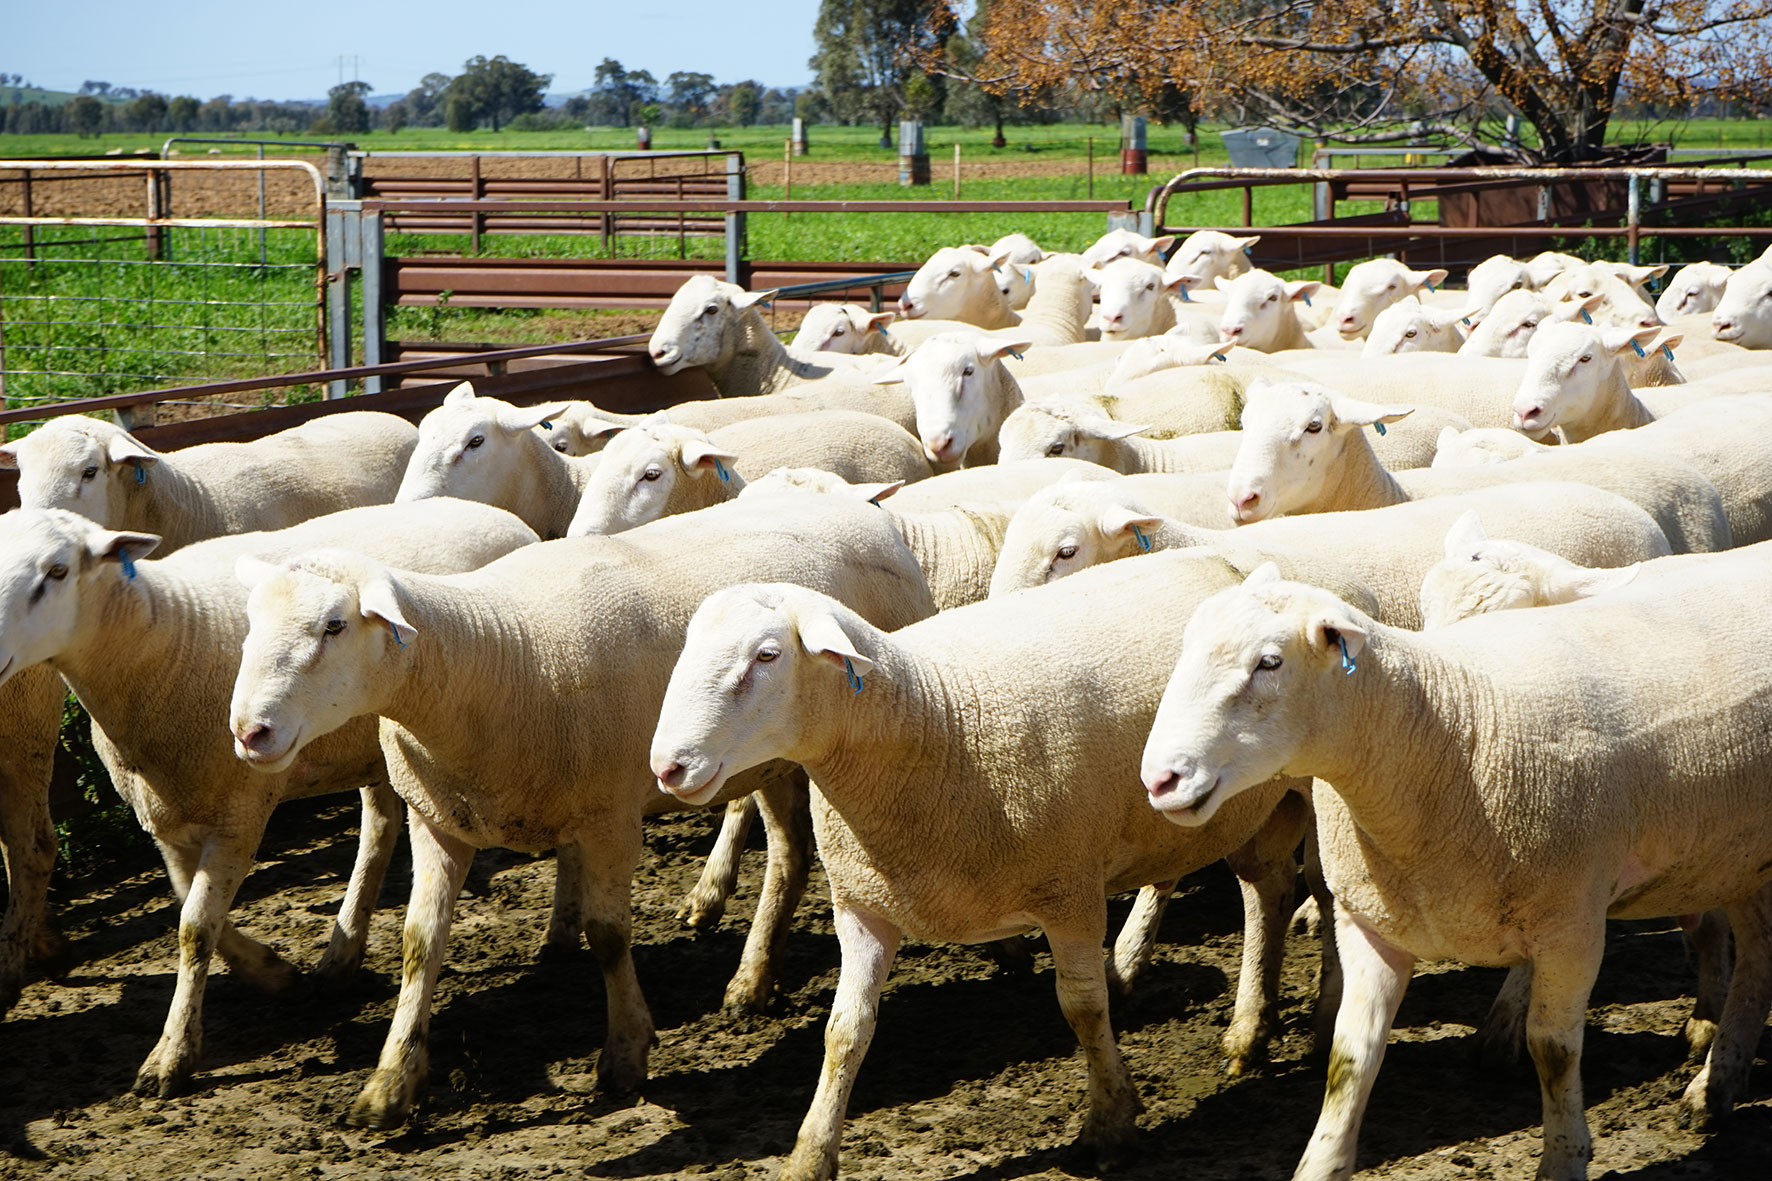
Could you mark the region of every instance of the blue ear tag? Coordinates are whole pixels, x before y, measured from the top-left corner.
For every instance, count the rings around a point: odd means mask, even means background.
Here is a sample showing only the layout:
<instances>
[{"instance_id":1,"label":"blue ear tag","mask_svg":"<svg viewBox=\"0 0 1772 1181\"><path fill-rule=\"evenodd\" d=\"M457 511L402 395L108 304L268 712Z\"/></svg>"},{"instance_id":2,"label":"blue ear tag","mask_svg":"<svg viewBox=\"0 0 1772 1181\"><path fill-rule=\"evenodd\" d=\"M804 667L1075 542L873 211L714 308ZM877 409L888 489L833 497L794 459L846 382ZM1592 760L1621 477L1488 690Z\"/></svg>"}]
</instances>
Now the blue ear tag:
<instances>
[{"instance_id":1,"label":"blue ear tag","mask_svg":"<svg viewBox=\"0 0 1772 1181\"><path fill-rule=\"evenodd\" d=\"M713 457L716 471L720 479L724 482L729 482L730 476L718 457Z\"/></svg>"},{"instance_id":2,"label":"blue ear tag","mask_svg":"<svg viewBox=\"0 0 1772 1181\"><path fill-rule=\"evenodd\" d=\"M1253 258L1253 246L1247 246L1243 248L1243 252L1247 257Z\"/></svg>"},{"instance_id":3,"label":"blue ear tag","mask_svg":"<svg viewBox=\"0 0 1772 1181\"><path fill-rule=\"evenodd\" d=\"M1674 352L1668 344L1664 343L1660 350L1669 362L1675 359Z\"/></svg>"},{"instance_id":4,"label":"blue ear tag","mask_svg":"<svg viewBox=\"0 0 1772 1181\"><path fill-rule=\"evenodd\" d=\"M854 693L859 694L863 689L863 682L861 677L855 673L849 657L844 657L844 665L848 684L852 687Z\"/></svg>"},{"instance_id":5,"label":"blue ear tag","mask_svg":"<svg viewBox=\"0 0 1772 1181\"><path fill-rule=\"evenodd\" d=\"M543 420L539 425L545 430L550 430L554 427L550 420Z\"/></svg>"},{"instance_id":6,"label":"blue ear tag","mask_svg":"<svg viewBox=\"0 0 1772 1181\"><path fill-rule=\"evenodd\" d=\"M145 483L147 476L145 467L140 460L134 460L133 462L135 469L136 480L135 481L138 486Z\"/></svg>"},{"instance_id":7,"label":"blue ear tag","mask_svg":"<svg viewBox=\"0 0 1772 1181\"><path fill-rule=\"evenodd\" d=\"M1351 675L1356 671L1357 665L1353 658L1349 657L1345 637L1338 633L1338 639L1341 650L1344 675Z\"/></svg>"},{"instance_id":8,"label":"blue ear tag","mask_svg":"<svg viewBox=\"0 0 1772 1181\"><path fill-rule=\"evenodd\" d=\"M1024 281L1033 282L1033 276L1031 268L1022 268Z\"/></svg>"},{"instance_id":9,"label":"blue ear tag","mask_svg":"<svg viewBox=\"0 0 1772 1181\"><path fill-rule=\"evenodd\" d=\"M1469 317L1462 317L1461 321L1465 326L1469 327L1471 324Z\"/></svg>"},{"instance_id":10,"label":"blue ear tag","mask_svg":"<svg viewBox=\"0 0 1772 1181\"><path fill-rule=\"evenodd\" d=\"M1592 325L1593 321L1592 318L1587 309L1582 308L1580 312L1583 323Z\"/></svg>"},{"instance_id":11,"label":"blue ear tag","mask_svg":"<svg viewBox=\"0 0 1772 1181\"><path fill-rule=\"evenodd\" d=\"M1631 342L1633 349L1639 358L1645 357L1646 353L1641 344L1633 338Z\"/></svg>"},{"instance_id":12,"label":"blue ear tag","mask_svg":"<svg viewBox=\"0 0 1772 1181\"><path fill-rule=\"evenodd\" d=\"M1212 361L1227 362L1227 359L1222 352L1215 352L1209 356L1208 362Z\"/></svg>"},{"instance_id":13,"label":"blue ear tag","mask_svg":"<svg viewBox=\"0 0 1772 1181\"><path fill-rule=\"evenodd\" d=\"M1182 302L1187 303L1192 302L1189 294L1188 289L1185 285L1180 285L1179 290L1180 298Z\"/></svg>"},{"instance_id":14,"label":"blue ear tag","mask_svg":"<svg viewBox=\"0 0 1772 1181\"><path fill-rule=\"evenodd\" d=\"M1152 545L1151 539L1147 535L1146 536L1135 522L1131 527L1136 540L1142 552L1150 552Z\"/></svg>"},{"instance_id":15,"label":"blue ear tag","mask_svg":"<svg viewBox=\"0 0 1772 1181\"><path fill-rule=\"evenodd\" d=\"M398 649L404 649L407 645L400 637L399 631L397 626L390 622L389 627Z\"/></svg>"},{"instance_id":16,"label":"blue ear tag","mask_svg":"<svg viewBox=\"0 0 1772 1181\"><path fill-rule=\"evenodd\" d=\"M882 324L877 330L884 336L889 335L888 328Z\"/></svg>"},{"instance_id":17,"label":"blue ear tag","mask_svg":"<svg viewBox=\"0 0 1772 1181\"><path fill-rule=\"evenodd\" d=\"M1313 306L1310 298L1308 294L1303 296L1303 299L1307 307Z\"/></svg>"},{"instance_id":18,"label":"blue ear tag","mask_svg":"<svg viewBox=\"0 0 1772 1181\"><path fill-rule=\"evenodd\" d=\"M120 548L117 553L127 580L134 581L137 574L136 568L126 549Z\"/></svg>"},{"instance_id":19,"label":"blue ear tag","mask_svg":"<svg viewBox=\"0 0 1772 1181\"><path fill-rule=\"evenodd\" d=\"M1009 349L1009 355L1013 358L1019 361L1024 359L1022 354Z\"/></svg>"},{"instance_id":20,"label":"blue ear tag","mask_svg":"<svg viewBox=\"0 0 1772 1181\"><path fill-rule=\"evenodd\" d=\"M1381 422L1374 422L1373 424L1378 434L1382 436L1386 434L1386 428L1384 423L1380 421Z\"/></svg>"},{"instance_id":21,"label":"blue ear tag","mask_svg":"<svg viewBox=\"0 0 1772 1181\"><path fill-rule=\"evenodd\" d=\"M1426 285L1430 293L1437 293L1437 289L1431 281L1426 281L1425 285Z\"/></svg>"}]
</instances>

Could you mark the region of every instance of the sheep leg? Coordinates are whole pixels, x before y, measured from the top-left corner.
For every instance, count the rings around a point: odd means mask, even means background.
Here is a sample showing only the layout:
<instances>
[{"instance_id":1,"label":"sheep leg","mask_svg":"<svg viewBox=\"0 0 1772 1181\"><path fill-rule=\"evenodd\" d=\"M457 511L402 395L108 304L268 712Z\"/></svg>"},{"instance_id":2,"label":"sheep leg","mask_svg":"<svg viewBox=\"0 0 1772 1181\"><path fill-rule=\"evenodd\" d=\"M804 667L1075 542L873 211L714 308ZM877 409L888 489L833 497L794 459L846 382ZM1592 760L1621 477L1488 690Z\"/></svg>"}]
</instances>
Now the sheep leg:
<instances>
[{"instance_id":1,"label":"sheep leg","mask_svg":"<svg viewBox=\"0 0 1772 1181\"><path fill-rule=\"evenodd\" d=\"M1529 963L1512 966L1482 1025L1475 1034L1473 1053L1479 1063L1491 1070L1510 1067L1517 1063L1526 1039L1527 1012L1534 976L1533 965Z\"/></svg>"},{"instance_id":2,"label":"sheep leg","mask_svg":"<svg viewBox=\"0 0 1772 1181\"><path fill-rule=\"evenodd\" d=\"M758 802L753 794L727 802L716 845L709 855L700 878L677 909L676 915L698 930L710 930L721 922L728 898L736 891L740 860L752 823L758 812Z\"/></svg>"},{"instance_id":3,"label":"sheep leg","mask_svg":"<svg viewBox=\"0 0 1772 1181\"><path fill-rule=\"evenodd\" d=\"M810 792L806 772L796 767L790 776L753 794L763 817L768 838L766 867L761 896L744 947L740 964L725 993L724 1008L729 1012L762 1010L773 996L776 970L794 913L807 884L813 843L810 810Z\"/></svg>"},{"instance_id":4,"label":"sheep leg","mask_svg":"<svg viewBox=\"0 0 1772 1181\"><path fill-rule=\"evenodd\" d=\"M1704 1064L1682 1097L1682 1121L1706 1130L1727 1116L1744 1091L1760 1035L1772 1005L1772 883L1767 883L1748 898L1726 908L1735 939L1735 963L1724 1008Z\"/></svg>"},{"instance_id":5,"label":"sheep leg","mask_svg":"<svg viewBox=\"0 0 1772 1181\"><path fill-rule=\"evenodd\" d=\"M1591 1139L1585 1119L1580 1072L1581 1053L1590 993L1599 968L1604 944L1604 923L1597 916L1590 932L1578 933L1575 941L1540 954L1534 961L1526 1029L1527 1047L1538 1070L1543 1108L1543 1148L1537 1173L1539 1181L1584 1181L1592 1154Z\"/></svg>"},{"instance_id":6,"label":"sheep leg","mask_svg":"<svg viewBox=\"0 0 1772 1181\"><path fill-rule=\"evenodd\" d=\"M179 932L179 962L175 992L161 1038L136 1075L134 1090L138 1095L168 1097L179 1093L189 1081L202 1046L202 1002L211 960L229 925L227 915L241 882L252 865L253 842L213 836L198 848L161 844L176 888L183 884ZM266 965L249 954L241 962L247 975L267 976ZM246 946L257 947L279 965L274 952L236 934L235 954L240 954Z\"/></svg>"},{"instance_id":7,"label":"sheep leg","mask_svg":"<svg viewBox=\"0 0 1772 1181\"><path fill-rule=\"evenodd\" d=\"M1335 1016L1343 994L1342 968L1337 948L1333 898L1323 875L1316 828L1314 822L1307 830L1304 843L1303 869L1307 887L1315 903L1313 914L1330 919L1316 924L1320 945L1320 955L1317 979L1317 993L1313 1007L1313 1056L1326 1056L1333 1038Z\"/></svg>"},{"instance_id":8,"label":"sheep leg","mask_svg":"<svg viewBox=\"0 0 1772 1181\"><path fill-rule=\"evenodd\" d=\"M1177 883L1171 881L1144 886L1139 892L1114 944L1112 954L1106 970L1108 983L1117 995L1126 996L1130 994L1137 977L1149 963L1153 955L1161 922Z\"/></svg>"},{"instance_id":9,"label":"sheep leg","mask_svg":"<svg viewBox=\"0 0 1772 1181\"><path fill-rule=\"evenodd\" d=\"M1300 795L1288 792L1260 830L1245 845L1226 858L1239 880L1244 906L1244 946L1232 1021L1222 1041L1231 1078L1266 1056L1267 1044L1278 1027L1279 985L1283 964L1285 929L1290 918L1297 868L1295 852L1313 818L1307 801Z\"/></svg>"},{"instance_id":10,"label":"sheep leg","mask_svg":"<svg viewBox=\"0 0 1772 1181\"><path fill-rule=\"evenodd\" d=\"M1411 974L1415 957L1389 944L1363 921L1337 902L1334 912L1344 983L1331 1046L1323 1108L1292 1181L1347 1181L1353 1174L1359 1129L1369 1096L1383 1058L1388 1035Z\"/></svg>"},{"instance_id":11,"label":"sheep leg","mask_svg":"<svg viewBox=\"0 0 1772 1181\"><path fill-rule=\"evenodd\" d=\"M883 918L862 912L840 901L834 902L834 922L842 956L838 984L826 1029L823 1065L815 1095L799 1130L794 1149L783 1164L777 1181L828 1181L836 1175L844 1113L862 1060L865 1056L876 1027L880 994L901 942L901 932ZM1099 964L1099 940L1096 953Z\"/></svg>"},{"instance_id":12,"label":"sheep leg","mask_svg":"<svg viewBox=\"0 0 1772 1181\"><path fill-rule=\"evenodd\" d=\"M598 1086L603 1092L628 1094L637 1091L647 1080L649 1050L656 1040L654 1026L635 971L631 947L631 891L633 875L640 858L642 838L636 816L630 839L618 841L601 832L595 845L580 845L584 873L585 937L602 970L606 995L606 1038L596 1066Z\"/></svg>"},{"instance_id":13,"label":"sheep leg","mask_svg":"<svg viewBox=\"0 0 1772 1181\"><path fill-rule=\"evenodd\" d=\"M335 990L355 975L362 963L372 914L389 864L397 844L403 804L386 780L361 787L361 813L358 850L348 888L332 931L330 943L314 973L321 987Z\"/></svg>"},{"instance_id":14,"label":"sheep leg","mask_svg":"<svg viewBox=\"0 0 1772 1181\"><path fill-rule=\"evenodd\" d=\"M53 976L65 971L71 959L70 947L49 920L47 894L58 843L49 806L49 788L65 687L60 677L44 666L26 669L0 688L0 832L0 854L4 857L8 887L7 909L0 930L0 1015L4 1015L20 997L28 959L41 960Z\"/></svg>"},{"instance_id":15,"label":"sheep leg","mask_svg":"<svg viewBox=\"0 0 1772 1181\"><path fill-rule=\"evenodd\" d=\"M406 1121L428 1066L428 1027L435 986L447 944L454 904L476 850L469 844L433 826L415 809L408 809L408 829L413 861L413 883L402 936L402 984L392 1024L376 1067L348 1113L347 1122L356 1127L392 1128Z\"/></svg>"},{"instance_id":16,"label":"sheep leg","mask_svg":"<svg viewBox=\"0 0 1772 1181\"><path fill-rule=\"evenodd\" d=\"M1697 998L1693 1012L1685 1024L1684 1034L1693 1057L1703 1057L1716 1035L1716 1025L1726 1005L1731 971L1731 951L1730 926L1725 911L1711 910L1698 915L1695 923L1683 926L1697 959Z\"/></svg>"},{"instance_id":17,"label":"sheep leg","mask_svg":"<svg viewBox=\"0 0 1772 1181\"><path fill-rule=\"evenodd\" d=\"M1093 1151L1099 1168L1110 1169L1128 1161L1134 1153L1136 1137L1135 1118L1142 1109L1133 1081L1117 1048L1109 1019L1106 971L1101 949L1105 926L1105 903L1094 926L1088 931L1056 931L1048 924L1046 930L1054 961L1058 999L1065 1017L1081 1044L1088 1064L1089 1105L1077 1143Z\"/></svg>"},{"instance_id":18,"label":"sheep leg","mask_svg":"<svg viewBox=\"0 0 1772 1181\"><path fill-rule=\"evenodd\" d=\"M553 909L548 930L537 957L544 962L568 958L580 948L585 921L583 906L583 862L581 849L573 843L557 847L555 851L555 877Z\"/></svg>"}]
</instances>

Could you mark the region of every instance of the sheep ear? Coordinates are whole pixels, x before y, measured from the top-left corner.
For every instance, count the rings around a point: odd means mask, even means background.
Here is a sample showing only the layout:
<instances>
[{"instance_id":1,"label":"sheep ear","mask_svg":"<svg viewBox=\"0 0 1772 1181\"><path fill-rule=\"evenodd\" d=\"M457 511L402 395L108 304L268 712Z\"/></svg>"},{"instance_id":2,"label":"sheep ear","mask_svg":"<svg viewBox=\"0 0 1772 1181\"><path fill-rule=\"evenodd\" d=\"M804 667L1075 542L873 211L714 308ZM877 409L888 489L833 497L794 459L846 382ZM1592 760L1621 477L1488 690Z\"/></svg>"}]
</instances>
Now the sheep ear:
<instances>
[{"instance_id":1,"label":"sheep ear","mask_svg":"<svg viewBox=\"0 0 1772 1181\"><path fill-rule=\"evenodd\" d=\"M1032 340L1007 340L988 338L981 338L977 346L977 354L980 361L992 361L1011 354L1019 355L1025 353L1034 346Z\"/></svg>"},{"instance_id":2,"label":"sheep ear","mask_svg":"<svg viewBox=\"0 0 1772 1181\"><path fill-rule=\"evenodd\" d=\"M1387 406L1355 399L1338 393L1331 393L1330 405L1339 426L1358 428L1381 422L1394 422L1414 412L1415 406L1391 405Z\"/></svg>"},{"instance_id":3,"label":"sheep ear","mask_svg":"<svg viewBox=\"0 0 1772 1181\"><path fill-rule=\"evenodd\" d=\"M995 270L1008 260L1014 252L1014 246L1003 246L992 252L986 247L979 247L980 252L985 253L989 265Z\"/></svg>"},{"instance_id":4,"label":"sheep ear","mask_svg":"<svg viewBox=\"0 0 1772 1181\"><path fill-rule=\"evenodd\" d=\"M1267 561L1255 568L1245 579L1243 585L1250 588L1257 588L1281 582L1281 574L1278 565L1271 561Z\"/></svg>"},{"instance_id":5,"label":"sheep ear","mask_svg":"<svg viewBox=\"0 0 1772 1181\"><path fill-rule=\"evenodd\" d=\"M871 313L867 318L867 330L871 331L876 330L884 331L889 324L896 318L896 313L892 311L883 311L876 313Z\"/></svg>"},{"instance_id":6,"label":"sheep ear","mask_svg":"<svg viewBox=\"0 0 1772 1181\"><path fill-rule=\"evenodd\" d=\"M1150 239L1149 251L1160 254L1167 252L1176 243L1176 235L1171 234Z\"/></svg>"},{"instance_id":7,"label":"sheep ear","mask_svg":"<svg viewBox=\"0 0 1772 1181\"><path fill-rule=\"evenodd\" d=\"M1215 288L1220 291L1228 291L1232 288L1233 281L1222 275L1217 275L1213 280Z\"/></svg>"},{"instance_id":8,"label":"sheep ear","mask_svg":"<svg viewBox=\"0 0 1772 1181\"><path fill-rule=\"evenodd\" d=\"M611 437L625 429L627 424L595 418L588 418L580 421L575 427L584 439L589 440L601 437ZM657 425L668 425L666 422Z\"/></svg>"},{"instance_id":9,"label":"sheep ear","mask_svg":"<svg viewBox=\"0 0 1772 1181\"><path fill-rule=\"evenodd\" d=\"M1684 340L1683 334L1677 333L1671 333L1660 338L1655 344L1656 349L1665 349L1669 351L1679 346Z\"/></svg>"},{"instance_id":10,"label":"sheep ear","mask_svg":"<svg viewBox=\"0 0 1772 1181\"><path fill-rule=\"evenodd\" d=\"M463 404L471 401L477 396L472 383L464 380L448 392L444 399L444 404L453 406Z\"/></svg>"},{"instance_id":11,"label":"sheep ear","mask_svg":"<svg viewBox=\"0 0 1772 1181\"><path fill-rule=\"evenodd\" d=\"M757 304L767 302L775 298L779 289L767 289L762 291L748 292L739 292L731 297L731 305L740 310L747 309Z\"/></svg>"},{"instance_id":12,"label":"sheep ear","mask_svg":"<svg viewBox=\"0 0 1772 1181\"><path fill-rule=\"evenodd\" d=\"M501 428L512 435L531 430L543 423L562 416L569 408L568 403L554 403L546 405L522 408L516 407L501 408L497 419Z\"/></svg>"},{"instance_id":13,"label":"sheep ear","mask_svg":"<svg viewBox=\"0 0 1772 1181\"><path fill-rule=\"evenodd\" d=\"M1081 271L1083 278L1095 286L1100 287L1104 281L1104 270L1099 266L1091 266Z\"/></svg>"},{"instance_id":14,"label":"sheep ear","mask_svg":"<svg viewBox=\"0 0 1772 1181\"><path fill-rule=\"evenodd\" d=\"M1137 424L1125 423L1110 419L1092 419L1086 423L1081 423L1092 435L1105 440L1120 440L1145 433L1155 427L1154 423Z\"/></svg>"},{"instance_id":15,"label":"sheep ear","mask_svg":"<svg viewBox=\"0 0 1772 1181\"><path fill-rule=\"evenodd\" d=\"M1432 288L1436 288L1443 284L1450 273L1445 268L1433 268L1425 271L1413 271L1409 272L1411 280L1416 283L1418 287L1424 285Z\"/></svg>"},{"instance_id":16,"label":"sheep ear","mask_svg":"<svg viewBox=\"0 0 1772 1181\"><path fill-rule=\"evenodd\" d=\"M133 561L147 556L161 543L161 536L149 533L118 531L110 531L99 529L89 534L86 546L91 556L102 561Z\"/></svg>"},{"instance_id":17,"label":"sheep ear","mask_svg":"<svg viewBox=\"0 0 1772 1181\"><path fill-rule=\"evenodd\" d=\"M399 604L396 585L391 577L384 572L374 576L361 587L359 595L359 611L365 618L385 623L391 630L398 646L403 647L417 637L417 632L406 620Z\"/></svg>"},{"instance_id":18,"label":"sheep ear","mask_svg":"<svg viewBox=\"0 0 1772 1181\"><path fill-rule=\"evenodd\" d=\"M689 439L683 443L680 453L682 466L693 475L699 476L714 472L722 472L722 480L730 479L730 474L725 472L724 464L733 463L738 457L734 452L717 446L707 439Z\"/></svg>"},{"instance_id":19,"label":"sheep ear","mask_svg":"<svg viewBox=\"0 0 1772 1181\"><path fill-rule=\"evenodd\" d=\"M840 665L846 661L857 677L864 676L873 669L873 662L859 652L835 616L826 610L820 609L803 615L799 620L799 632L801 641L806 650L813 655Z\"/></svg>"},{"instance_id":20,"label":"sheep ear","mask_svg":"<svg viewBox=\"0 0 1772 1181\"><path fill-rule=\"evenodd\" d=\"M905 486L905 480L896 480L889 482L856 484L850 486L856 494L866 501L875 504L891 496Z\"/></svg>"},{"instance_id":21,"label":"sheep ear","mask_svg":"<svg viewBox=\"0 0 1772 1181\"><path fill-rule=\"evenodd\" d=\"M107 455L112 463L139 463L148 464L157 463L160 456L126 432L121 432L111 437L107 445Z\"/></svg>"},{"instance_id":22,"label":"sheep ear","mask_svg":"<svg viewBox=\"0 0 1772 1181\"><path fill-rule=\"evenodd\" d=\"M236 561L234 568L235 577L240 584L250 590L265 582L281 568L276 565L250 555L241 555Z\"/></svg>"},{"instance_id":23,"label":"sheep ear","mask_svg":"<svg viewBox=\"0 0 1772 1181\"><path fill-rule=\"evenodd\" d=\"M1232 237L1232 243L1239 250L1250 250L1261 241L1261 235L1254 235L1245 237Z\"/></svg>"},{"instance_id":24,"label":"sheep ear","mask_svg":"<svg viewBox=\"0 0 1772 1181\"><path fill-rule=\"evenodd\" d=\"M1356 619L1345 603L1337 602L1315 614L1308 629L1311 644L1327 653L1333 652L1343 662L1345 671L1354 672L1354 663L1363 650L1368 634L1366 627Z\"/></svg>"},{"instance_id":25,"label":"sheep ear","mask_svg":"<svg viewBox=\"0 0 1772 1181\"><path fill-rule=\"evenodd\" d=\"M1459 440L1461 433L1457 428L1450 426L1443 426L1436 438L1435 455L1436 459L1449 448L1455 447Z\"/></svg>"},{"instance_id":26,"label":"sheep ear","mask_svg":"<svg viewBox=\"0 0 1772 1181\"><path fill-rule=\"evenodd\" d=\"M1566 603L1587 598L1619 588L1631 582L1639 572L1641 563L1615 569L1595 569L1582 567L1545 571L1542 578L1542 587L1551 603Z\"/></svg>"},{"instance_id":27,"label":"sheep ear","mask_svg":"<svg viewBox=\"0 0 1772 1181\"><path fill-rule=\"evenodd\" d=\"M1098 520L1098 527L1105 537L1116 539L1132 535L1135 529L1153 532L1162 524L1162 517L1121 505L1109 505L1104 507ZM1150 544L1147 537L1144 544Z\"/></svg>"},{"instance_id":28,"label":"sheep ear","mask_svg":"<svg viewBox=\"0 0 1772 1181\"><path fill-rule=\"evenodd\" d=\"M1445 539L1444 552L1447 557L1455 557L1470 548L1487 540L1488 536L1476 510L1467 510L1453 524L1449 529Z\"/></svg>"},{"instance_id":29,"label":"sheep ear","mask_svg":"<svg viewBox=\"0 0 1772 1181\"><path fill-rule=\"evenodd\" d=\"M1285 283L1286 296L1289 301L1307 300L1316 295L1322 283L1316 281L1293 281Z\"/></svg>"},{"instance_id":30,"label":"sheep ear","mask_svg":"<svg viewBox=\"0 0 1772 1181\"><path fill-rule=\"evenodd\" d=\"M1621 354L1629 350L1641 355L1651 340L1661 331L1663 326L1657 326L1648 328L1608 328L1602 331L1601 340L1604 348L1609 352Z\"/></svg>"},{"instance_id":31,"label":"sheep ear","mask_svg":"<svg viewBox=\"0 0 1772 1181\"><path fill-rule=\"evenodd\" d=\"M18 457L15 443L6 445L0 445L0 469L16 469L18 465Z\"/></svg>"},{"instance_id":32,"label":"sheep ear","mask_svg":"<svg viewBox=\"0 0 1772 1181\"><path fill-rule=\"evenodd\" d=\"M894 365L872 380L872 384L887 385L903 383L906 379L904 368L905 360L901 359Z\"/></svg>"}]
</instances>

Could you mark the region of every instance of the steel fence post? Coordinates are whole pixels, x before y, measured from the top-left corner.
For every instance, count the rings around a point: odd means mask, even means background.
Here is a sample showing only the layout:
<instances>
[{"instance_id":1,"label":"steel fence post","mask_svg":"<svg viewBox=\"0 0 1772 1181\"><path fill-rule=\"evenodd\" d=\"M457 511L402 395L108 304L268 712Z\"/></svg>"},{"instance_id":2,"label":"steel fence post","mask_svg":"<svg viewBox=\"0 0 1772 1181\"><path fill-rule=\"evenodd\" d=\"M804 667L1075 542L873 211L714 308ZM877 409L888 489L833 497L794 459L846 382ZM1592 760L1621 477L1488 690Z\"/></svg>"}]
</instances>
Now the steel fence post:
<instances>
[{"instance_id":1,"label":"steel fence post","mask_svg":"<svg viewBox=\"0 0 1772 1181\"><path fill-rule=\"evenodd\" d=\"M735 211L725 215L726 281L742 287L746 286L747 223L745 212ZM734 153L726 156L727 195L729 201L744 201L746 189L742 154Z\"/></svg>"},{"instance_id":2,"label":"steel fence post","mask_svg":"<svg viewBox=\"0 0 1772 1181\"><path fill-rule=\"evenodd\" d=\"M328 334L328 362L331 369L349 368L351 356L351 337L348 250L349 224L343 202L329 202L326 211L326 293ZM348 395L347 383L341 379L328 383L327 398L342 398Z\"/></svg>"},{"instance_id":3,"label":"steel fence post","mask_svg":"<svg viewBox=\"0 0 1772 1181\"><path fill-rule=\"evenodd\" d=\"M362 307L364 363L367 367L386 363L386 329L383 287L384 235L381 213L359 212L357 216L361 259L361 283L360 298ZM377 394L383 391L383 377L372 376L364 379L364 393Z\"/></svg>"},{"instance_id":4,"label":"steel fence post","mask_svg":"<svg viewBox=\"0 0 1772 1181\"><path fill-rule=\"evenodd\" d=\"M1634 175L1627 179L1628 262L1633 266L1639 265L1640 242L1641 178Z\"/></svg>"}]
</instances>

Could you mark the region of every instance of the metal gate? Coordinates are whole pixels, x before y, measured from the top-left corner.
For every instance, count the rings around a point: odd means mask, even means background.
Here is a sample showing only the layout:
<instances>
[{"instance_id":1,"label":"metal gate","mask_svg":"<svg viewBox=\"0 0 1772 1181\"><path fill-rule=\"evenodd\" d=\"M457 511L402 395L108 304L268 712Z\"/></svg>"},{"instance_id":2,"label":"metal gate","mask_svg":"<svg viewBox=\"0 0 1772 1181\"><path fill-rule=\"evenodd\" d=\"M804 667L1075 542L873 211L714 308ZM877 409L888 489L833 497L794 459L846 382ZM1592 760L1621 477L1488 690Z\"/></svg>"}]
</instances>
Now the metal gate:
<instances>
[{"instance_id":1,"label":"metal gate","mask_svg":"<svg viewBox=\"0 0 1772 1181\"><path fill-rule=\"evenodd\" d=\"M211 380L303 370L325 357L323 209L325 180L311 164L292 161L50 161L0 161L0 406L18 408L141 389L180 380ZM312 215L295 219L243 216L179 216L175 201L199 213L232 212L239 187L252 213L253 182L269 173L294 174L298 182L284 197Z\"/></svg>"}]
</instances>

